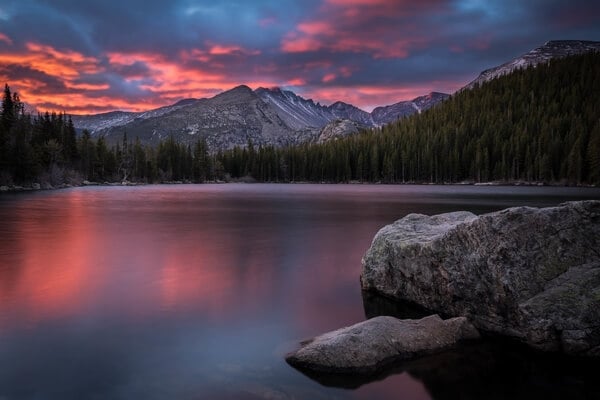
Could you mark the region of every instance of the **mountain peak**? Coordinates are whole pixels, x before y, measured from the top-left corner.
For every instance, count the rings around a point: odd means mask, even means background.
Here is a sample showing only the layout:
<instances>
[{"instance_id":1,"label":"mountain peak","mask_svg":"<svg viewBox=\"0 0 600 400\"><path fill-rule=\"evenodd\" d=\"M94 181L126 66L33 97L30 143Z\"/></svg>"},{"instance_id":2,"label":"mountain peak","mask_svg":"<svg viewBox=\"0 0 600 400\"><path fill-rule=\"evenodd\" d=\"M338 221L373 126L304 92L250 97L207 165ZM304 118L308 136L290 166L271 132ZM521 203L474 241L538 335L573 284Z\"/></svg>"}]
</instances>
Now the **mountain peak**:
<instances>
[{"instance_id":1,"label":"mountain peak","mask_svg":"<svg viewBox=\"0 0 600 400\"><path fill-rule=\"evenodd\" d=\"M239 92L243 93L252 92L252 89L246 85L242 84L235 87L225 92Z\"/></svg>"},{"instance_id":2,"label":"mountain peak","mask_svg":"<svg viewBox=\"0 0 600 400\"><path fill-rule=\"evenodd\" d=\"M260 87L256 89L256 92L262 92L267 91L265 92L280 93L284 91L278 86L275 86L266 88L264 87Z\"/></svg>"},{"instance_id":3,"label":"mountain peak","mask_svg":"<svg viewBox=\"0 0 600 400\"><path fill-rule=\"evenodd\" d=\"M510 73L519 68L525 68L549 61L556 58L562 58L568 56L575 55L591 51L600 51L600 42L596 41L572 40L552 40L514 59L499 66L485 70L474 80L462 89L470 89L477 85Z\"/></svg>"},{"instance_id":4,"label":"mountain peak","mask_svg":"<svg viewBox=\"0 0 600 400\"><path fill-rule=\"evenodd\" d=\"M348 103L346 103L342 101L336 101L336 102L330 105L329 108L336 109L338 109L350 107L356 107Z\"/></svg>"},{"instance_id":5,"label":"mountain peak","mask_svg":"<svg viewBox=\"0 0 600 400\"><path fill-rule=\"evenodd\" d=\"M214 99L221 102L234 102L249 101L257 95L248 86L244 85L240 85L228 90L223 92L215 96Z\"/></svg>"}]
</instances>

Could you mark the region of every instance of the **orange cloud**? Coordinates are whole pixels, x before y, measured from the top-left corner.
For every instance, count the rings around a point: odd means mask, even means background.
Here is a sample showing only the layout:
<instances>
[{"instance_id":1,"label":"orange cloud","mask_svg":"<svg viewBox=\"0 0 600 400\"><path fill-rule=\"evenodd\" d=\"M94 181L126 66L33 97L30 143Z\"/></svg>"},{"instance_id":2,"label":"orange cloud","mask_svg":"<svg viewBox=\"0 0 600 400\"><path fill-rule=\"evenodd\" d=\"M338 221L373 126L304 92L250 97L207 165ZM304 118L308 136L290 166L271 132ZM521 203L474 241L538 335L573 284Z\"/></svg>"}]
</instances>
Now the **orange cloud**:
<instances>
[{"instance_id":1,"label":"orange cloud","mask_svg":"<svg viewBox=\"0 0 600 400\"><path fill-rule=\"evenodd\" d=\"M305 80L301 78L294 78L289 80L285 83L290 86L302 86L306 84L306 80Z\"/></svg>"},{"instance_id":2,"label":"orange cloud","mask_svg":"<svg viewBox=\"0 0 600 400\"><path fill-rule=\"evenodd\" d=\"M183 64L158 53L118 53L116 52L107 54L110 64L126 66L136 63L142 63L146 66L148 70L146 78L149 82L140 84L139 88L155 93L170 96L173 98L190 97L195 97L204 92L214 93L214 88L226 79L226 75L209 72L201 70L196 67L189 67Z\"/></svg>"},{"instance_id":3,"label":"orange cloud","mask_svg":"<svg viewBox=\"0 0 600 400\"><path fill-rule=\"evenodd\" d=\"M13 43L13 42L10 37L9 37L5 34L0 32L0 42L3 42L9 45L12 45Z\"/></svg>"},{"instance_id":4,"label":"orange cloud","mask_svg":"<svg viewBox=\"0 0 600 400\"><path fill-rule=\"evenodd\" d=\"M75 83L65 82L65 86L70 89L82 90L89 91L93 91L106 90L110 88L110 85L105 83L103 84L78 83Z\"/></svg>"},{"instance_id":5,"label":"orange cloud","mask_svg":"<svg viewBox=\"0 0 600 400\"><path fill-rule=\"evenodd\" d=\"M103 71L99 64L99 60L91 57L84 57L82 54L69 50L62 52L57 50L50 46L44 46L34 43L26 43L27 53L22 54L17 52L0 54L0 66L15 65L23 65L51 76L67 79L75 79L81 76L82 73L93 74Z\"/></svg>"},{"instance_id":6,"label":"orange cloud","mask_svg":"<svg viewBox=\"0 0 600 400\"><path fill-rule=\"evenodd\" d=\"M427 85L419 84L408 86L367 86L369 85L349 87L340 85L336 86L329 86L325 89L315 88L309 89L302 92L303 97L312 98L326 104L330 104L340 100L353 104L369 112L378 106L394 104L394 103L413 99L433 91L453 92L463 86L465 82L452 82L438 81Z\"/></svg>"}]
</instances>

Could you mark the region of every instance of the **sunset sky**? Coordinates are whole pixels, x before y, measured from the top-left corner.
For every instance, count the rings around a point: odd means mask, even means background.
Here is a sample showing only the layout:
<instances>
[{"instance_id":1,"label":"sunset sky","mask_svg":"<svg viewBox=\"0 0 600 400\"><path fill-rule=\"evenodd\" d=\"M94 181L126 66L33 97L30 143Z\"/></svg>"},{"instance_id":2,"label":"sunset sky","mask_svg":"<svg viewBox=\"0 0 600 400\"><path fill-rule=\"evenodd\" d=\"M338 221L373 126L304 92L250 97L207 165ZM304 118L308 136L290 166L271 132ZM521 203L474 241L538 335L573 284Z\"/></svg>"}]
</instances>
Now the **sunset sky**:
<instances>
[{"instance_id":1,"label":"sunset sky","mask_svg":"<svg viewBox=\"0 0 600 400\"><path fill-rule=\"evenodd\" d=\"M181 0L99 0L0 0L0 83L7 83L30 105L38 109L82 113L103 112L117 109L140 111L174 103L180 99L209 97L240 84L245 84L253 88L279 86L326 105L341 99L370 111L374 106L394 103L434 91L451 93L476 77L481 70L500 64L553 39L600 40L600 2L579 0L451 0L231 0L227 1Z\"/></svg>"}]
</instances>

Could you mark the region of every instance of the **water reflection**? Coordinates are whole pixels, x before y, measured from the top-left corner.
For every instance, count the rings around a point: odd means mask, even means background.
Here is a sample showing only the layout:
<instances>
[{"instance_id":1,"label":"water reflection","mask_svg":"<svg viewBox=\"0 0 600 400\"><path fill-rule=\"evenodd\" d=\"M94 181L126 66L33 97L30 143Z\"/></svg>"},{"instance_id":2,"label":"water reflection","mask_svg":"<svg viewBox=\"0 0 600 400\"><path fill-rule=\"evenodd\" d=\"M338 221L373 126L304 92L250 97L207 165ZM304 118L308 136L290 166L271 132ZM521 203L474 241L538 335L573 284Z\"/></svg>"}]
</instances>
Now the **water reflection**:
<instances>
[{"instance_id":1,"label":"water reflection","mask_svg":"<svg viewBox=\"0 0 600 400\"><path fill-rule=\"evenodd\" d=\"M599 197L600 191L570 191L541 188L405 187L357 185L201 185L197 186L157 186L126 188L87 188L0 196L0 381L0 399L63 399L264 398L328 399L405 397L423 399L438 396L434 379L427 376L427 368L405 370L353 390L325 387L285 365L283 355L301 339L365 319L358 277L361 258L379 227L411 212L434 213L462 209L483 212L525 202L534 205L556 204L568 198ZM381 313L382 304L370 309Z\"/></svg>"},{"instance_id":2,"label":"water reflection","mask_svg":"<svg viewBox=\"0 0 600 400\"><path fill-rule=\"evenodd\" d=\"M562 399L566 398L589 399L600 399L600 382L597 378L597 372L600 368L600 361L536 352L517 342L497 337L488 336L478 340L464 343L455 348L436 354L408 361L400 361L373 375L354 375L314 373L310 371L300 371L308 377L327 387L353 389L357 395L363 395L367 398L395 398L397 388L392 382L401 382L405 398L446 400L455 399L475 400L482 399ZM428 311L409 303L399 303L372 292L362 292L366 318L389 315L399 318L419 318L430 315Z\"/></svg>"}]
</instances>

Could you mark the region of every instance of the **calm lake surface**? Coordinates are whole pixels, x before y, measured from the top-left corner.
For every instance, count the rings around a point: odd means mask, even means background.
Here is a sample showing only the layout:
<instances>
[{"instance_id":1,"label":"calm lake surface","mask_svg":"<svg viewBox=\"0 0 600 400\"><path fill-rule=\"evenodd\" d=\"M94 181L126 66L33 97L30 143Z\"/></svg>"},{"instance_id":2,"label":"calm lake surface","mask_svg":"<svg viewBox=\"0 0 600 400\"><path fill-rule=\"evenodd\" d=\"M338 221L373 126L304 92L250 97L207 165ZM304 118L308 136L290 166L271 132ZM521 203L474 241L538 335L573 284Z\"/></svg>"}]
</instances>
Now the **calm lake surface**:
<instances>
[{"instance_id":1,"label":"calm lake surface","mask_svg":"<svg viewBox=\"0 0 600 400\"><path fill-rule=\"evenodd\" d=\"M551 206L569 200L600 198L599 189L533 187L225 184L124 187L90 187L53 191L0 195L0 399L317 399L592 398L599 393L596 372L569 362L539 357L514 346L484 344L473 346L407 365L354 389L328 386L313 380L285 364L284 355L303 339L366 319L359 281L362 257L378 229L411 212L430 214L459 210L481 213L518 205Z\"/></svg>"}]
</instances>

